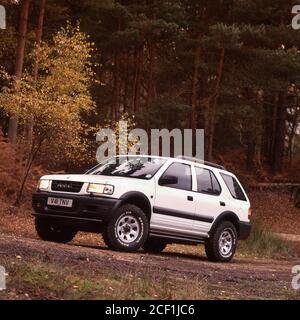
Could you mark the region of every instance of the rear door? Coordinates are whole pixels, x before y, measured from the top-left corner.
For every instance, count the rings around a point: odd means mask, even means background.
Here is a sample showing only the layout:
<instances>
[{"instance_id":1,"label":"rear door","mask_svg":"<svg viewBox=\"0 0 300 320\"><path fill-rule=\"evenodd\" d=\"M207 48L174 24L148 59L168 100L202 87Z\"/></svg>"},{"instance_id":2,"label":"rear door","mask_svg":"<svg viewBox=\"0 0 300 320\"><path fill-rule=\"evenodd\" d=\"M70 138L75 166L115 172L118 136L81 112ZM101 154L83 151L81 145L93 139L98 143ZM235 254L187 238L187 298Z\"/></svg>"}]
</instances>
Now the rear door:
<instances>
[{"instance_id":1,"label":"rear door","mask_svg":"<svg viewBox=\"0 0 300 320\"><path fill-rule=\"evenodd\" d=\"M182 236L186 236L194 234L193 228L193 222L195 211L195 205L194 196L192 190L192 173L190 165L177 162L173 162L165 171L158 180L156 184L156 194L154 202L153 213L151 221L151 232ZM177 184L167 185L160 185L160 179L166 176L176 176L178 180Z\"/></svg>"},{"instance_id":2,"label":"rear door","mask_svg":"<svg viewBox=\"0 0 300 320\"><path fill-rule=\"evenodd\" d=\"M193 227L194 230L206 233L210 230L212 223L216 217L224 211L225 211L225 203L222 199L222 190L220 184L212 170L198 166L194 166L197 185L197 191L195 194L195 217Z\"/></svg>"}]
</instances>

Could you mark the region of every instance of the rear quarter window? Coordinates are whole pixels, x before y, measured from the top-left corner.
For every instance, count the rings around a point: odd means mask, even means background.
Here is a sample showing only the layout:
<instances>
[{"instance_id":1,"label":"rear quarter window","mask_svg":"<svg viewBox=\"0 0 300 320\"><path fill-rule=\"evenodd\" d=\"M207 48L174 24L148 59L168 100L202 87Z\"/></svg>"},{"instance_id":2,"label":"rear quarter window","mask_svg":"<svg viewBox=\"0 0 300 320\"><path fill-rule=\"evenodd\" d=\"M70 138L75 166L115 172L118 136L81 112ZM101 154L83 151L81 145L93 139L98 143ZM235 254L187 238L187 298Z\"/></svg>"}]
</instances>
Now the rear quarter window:
<instances>
[{"instance_id":1,"label":"rear quarter window","mask_svg":"<svg viewBox=\"0 0 300 320\"><path fill-rule=\"evenodd\" d=\"M221 176L223 179L233 198L239 200L243 201L247 201L247 199L237 180L233 177L232 176L221 173Z\"/></svg>"}]
</instances>

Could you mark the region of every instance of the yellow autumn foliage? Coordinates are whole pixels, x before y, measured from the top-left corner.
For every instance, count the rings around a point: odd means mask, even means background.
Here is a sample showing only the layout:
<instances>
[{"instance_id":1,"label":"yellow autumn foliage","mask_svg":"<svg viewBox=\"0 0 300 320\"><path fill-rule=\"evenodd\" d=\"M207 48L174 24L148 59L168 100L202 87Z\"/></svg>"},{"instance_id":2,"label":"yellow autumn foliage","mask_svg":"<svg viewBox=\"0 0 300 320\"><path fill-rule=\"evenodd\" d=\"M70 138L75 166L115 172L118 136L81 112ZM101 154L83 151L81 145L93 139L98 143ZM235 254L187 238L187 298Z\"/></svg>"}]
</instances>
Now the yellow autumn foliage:
<instances>
[{"instance_id":1,"label":"yellow autumn foliage","mask_svg":"<svg viewBox=\"0 0 300 320\"><path fill-rule=\"evenodd\" d=\"M93 75L91 59L93 51L93 47L89 40L87 35L80 31L79 26L73 27L69 23L66 28L61 29L53 38L52 43L44 43L35 49L31 56L33 61L38 61L39 71L38 80L34 80L30 72L26 71L21 79L16 79L2 72L2 77L8 84L0 94L0 107L4 109L8 115L18 117L20 123L25 125L29 123L33 123L33 143L42 145L41 147L47 150L46 155L54 160L69 158L73 160L79 160L85 155L86 143L83 137L87 128L82 119L83 113L92 112L95 106L89 90Z\"/></svg>"}]
</instances>

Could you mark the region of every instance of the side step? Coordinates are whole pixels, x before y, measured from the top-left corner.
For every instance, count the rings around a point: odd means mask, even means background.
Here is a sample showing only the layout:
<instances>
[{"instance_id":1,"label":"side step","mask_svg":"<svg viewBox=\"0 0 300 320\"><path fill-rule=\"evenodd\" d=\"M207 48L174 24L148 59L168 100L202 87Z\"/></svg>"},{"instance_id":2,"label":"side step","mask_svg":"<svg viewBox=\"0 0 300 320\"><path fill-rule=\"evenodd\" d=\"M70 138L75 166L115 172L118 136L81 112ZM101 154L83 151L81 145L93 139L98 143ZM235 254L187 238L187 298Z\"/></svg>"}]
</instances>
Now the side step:
<instances>
[{"instance_id":1,"label":"side step","mask_svg":"<svg viewBox=\"0 0 300 320\"><path fill-rule=\"evenodd\" d=\"M149 236L152 238L163 238L167 240L169 241L167 242L174 243L185 244L194 245L201 244L205 243L205 238L191 238L182 236L166 234L155 232L150 232Z\"/></svg>"}]
</instances>

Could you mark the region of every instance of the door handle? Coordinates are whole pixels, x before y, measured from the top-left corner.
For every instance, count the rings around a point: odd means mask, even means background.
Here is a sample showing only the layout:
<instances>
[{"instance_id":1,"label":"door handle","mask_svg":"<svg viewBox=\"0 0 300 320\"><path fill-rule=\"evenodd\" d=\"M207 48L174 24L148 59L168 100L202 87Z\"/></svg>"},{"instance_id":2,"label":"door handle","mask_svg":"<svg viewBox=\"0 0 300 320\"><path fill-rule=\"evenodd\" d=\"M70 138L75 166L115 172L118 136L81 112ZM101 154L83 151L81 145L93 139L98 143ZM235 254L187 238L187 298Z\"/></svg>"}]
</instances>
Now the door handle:
<instances>
[{"instance_id":1,"label":"door handle","mask_svg":"<svg viewBox=\"0 0 300 320\"><path fill-rule=\"evenodd\" d=\"M193 201L193 197L191 196L187 196L187 200L189 201Z\"/></svg>"},{"instance_id":2,"label":"door handle","mask_svg":"<svg viewBox=\"0 0 300 320\"><path fill-rule=\"evenodd\" d=\"M226 206L225 202L221 201L220 202L220 206Z\"/></svg>"}]
</instances>

